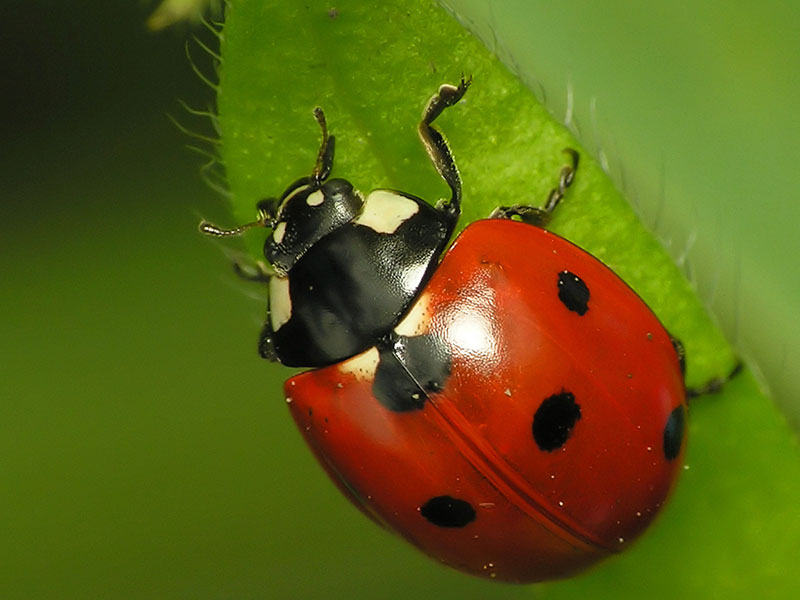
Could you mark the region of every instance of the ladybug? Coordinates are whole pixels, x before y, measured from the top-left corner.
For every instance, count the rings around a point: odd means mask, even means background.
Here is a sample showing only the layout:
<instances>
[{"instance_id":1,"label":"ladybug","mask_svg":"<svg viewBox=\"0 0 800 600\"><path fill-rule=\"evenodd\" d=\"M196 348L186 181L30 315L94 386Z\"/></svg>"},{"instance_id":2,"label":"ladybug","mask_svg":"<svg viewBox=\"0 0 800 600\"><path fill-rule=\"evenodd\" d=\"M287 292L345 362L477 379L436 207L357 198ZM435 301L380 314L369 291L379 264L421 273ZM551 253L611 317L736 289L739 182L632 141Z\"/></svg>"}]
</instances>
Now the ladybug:
<instances>
[{"instance_id":1,"label":"ladybug","mask_svg":"<svg viewBox=\"0 0 800 600\"><path fill-rule=\"evenodd\" d=\"M681 470L686 443L687 393L684 383L683 351L640 297L597 258L544 228L577 173L578 153L568 149L571 160L543 207L516 205L497 208L489 218L472 223L447 248L460 216L462 181L447 143L432 122L465 95L471 80L462 78L458 86L442 85L424 109L418 132L432 163L451 190L450 198L435 205L401 191L378 189L363 197L347 180L331 178L335 141L319 108L314 113L322 131L322 142L312 174L291 184L281 196L258 203L258 221L231 230L203 221L201 231L212 236L236 235L252 227L268 227L264 262L252 276L269 284L269 308L259 345L261 356L288 366L310 368L285 382L285 397L295 422L316 457L340 490L366 515L449 566L477 576L513 582L534 582L570 576L626 548L649 526L666 501Z\"/></svg>"}]
</instances>

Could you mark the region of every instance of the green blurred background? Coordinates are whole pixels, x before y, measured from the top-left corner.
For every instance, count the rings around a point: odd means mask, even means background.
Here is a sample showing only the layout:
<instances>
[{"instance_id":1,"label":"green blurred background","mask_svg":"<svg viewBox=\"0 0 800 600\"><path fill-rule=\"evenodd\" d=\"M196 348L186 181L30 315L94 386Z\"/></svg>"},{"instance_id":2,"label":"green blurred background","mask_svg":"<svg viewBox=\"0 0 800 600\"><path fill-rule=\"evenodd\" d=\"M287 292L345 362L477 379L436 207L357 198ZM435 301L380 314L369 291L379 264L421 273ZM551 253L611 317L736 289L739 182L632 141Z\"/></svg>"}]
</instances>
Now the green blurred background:
<instances>
[{"instance_id":1,"label":"green blurred background","mask_svg":"<svg viewBox=\"0 0 800 600\"><path fill-rule=\"evenodd\" d=\"M526 598L539 596L539 589L487 584L443 569L362 518L324 478L290 421L279 390L285 372L258 359L254 347L265 303L231 274L224 252L195 232L200 216L228 222L224 202L198 177L201 159L184 148L187 138L168 121L168 112L187 125L201 129L177 104L178 97L201 109L213 103L212 93L192 72L184 53L185 29L152 35L143 26L152 3L90 0L74 3L10 1L1 38L3 139L0 257L0 338L2 345L0 399L0 598L373 598L391 594L406 598ZM202 69L209 64L195 52Z\"/></svg>"},{"instance_id":2,"label":"green blurred background","mask_svg":"<svg viewBox=\"0 0 800 600\"><path fill-rule=\"evenodd\" d=\"M199 158L184 147L187 140L168 120L167 113L188 120L176 99L201 107L213 101L212 93L193 75L184 52L184 30L151 35L144 26L152 3L93 0L79 3L11 1L2 35L2 205L0 323L0 598L246 597L239 590L267 589L264 564L273 562L287 531L276 538L268 505L286 492L276 489L269 473L292 465L276 461L270 447L287 447L267 436L267 423L282 418L287 426L274 431L293 436L279 393L267 395L270 384L254 344L264 304L238 292L224 255L196 232L199 214L223 218L225 204L199 179Z\"/></svg>"}]
</instances>

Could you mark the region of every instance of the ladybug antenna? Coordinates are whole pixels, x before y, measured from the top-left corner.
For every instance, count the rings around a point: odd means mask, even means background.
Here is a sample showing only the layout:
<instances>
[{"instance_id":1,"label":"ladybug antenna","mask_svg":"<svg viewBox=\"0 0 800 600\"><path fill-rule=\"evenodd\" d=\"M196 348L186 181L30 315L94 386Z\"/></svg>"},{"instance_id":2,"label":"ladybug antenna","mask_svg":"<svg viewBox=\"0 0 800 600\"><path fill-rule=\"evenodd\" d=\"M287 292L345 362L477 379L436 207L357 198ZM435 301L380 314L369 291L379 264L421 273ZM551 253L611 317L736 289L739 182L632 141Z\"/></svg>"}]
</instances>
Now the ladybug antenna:
<instances>
[{"instance_id":1,"label":"ladybug antenna","mask_svg":"<svg viewBox=\"0 0 800 600\"><path fill-rule=\"evenodd\" d=\"M255 227L266 226L266 224L262 221L255 221L234 228L228 229L222 228L210 222L203 220L199 225L199 231L204 234L215 237L220 237L237 236L245 231Z\"/></svg>"},{"instance_id":2,"label":"ladybug antenna","mask_svg":"<svg viewBox=\"0 0 800 600\"><path fill-rule=\"evenodd\" d=\"M276 202L274 199L267 199L258 203L258 213L257 220L234 228L228 229L222 228L211 222L204 220L201 221L198 227L200 232L207 235L215 237L224 237L237 236L250 229L257 227L272 227L273 225Z\"/></svg>"},{"instance_id":3,"label":"ladybug antenna","mask_svg":"<svg viewBox=\"0 0 800 600\"><path fill-rule=\"evenodd\" d=\"M323 111L320 107L316 107L313 111L314 116L321 129L322 139L314 169L311 175L311 179L315 185L319 185L329 177L333 166L335 143L335 136L329 136L325 116Z\"/></svg>"}]
</instances>

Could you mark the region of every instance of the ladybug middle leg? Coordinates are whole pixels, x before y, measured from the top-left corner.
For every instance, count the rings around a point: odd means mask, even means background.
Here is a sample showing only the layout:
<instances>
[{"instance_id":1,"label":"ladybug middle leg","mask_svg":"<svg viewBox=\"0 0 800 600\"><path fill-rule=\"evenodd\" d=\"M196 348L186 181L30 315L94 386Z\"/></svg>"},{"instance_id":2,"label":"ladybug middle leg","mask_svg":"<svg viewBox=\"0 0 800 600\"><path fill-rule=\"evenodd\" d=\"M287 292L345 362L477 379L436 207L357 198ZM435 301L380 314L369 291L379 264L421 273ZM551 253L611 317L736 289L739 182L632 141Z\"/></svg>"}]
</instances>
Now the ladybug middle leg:
<instances>
[{"instance_id":1,"label":"ladybug middle leg","mask_svg":"<svg viewBox=\"0 0 800 600\"><path fill-rule=\"evenodd\" d=\"M491 213L489 218L495 219L499 218L510 219L516 216L526 223L541 227L545 227L550 220L555 209L572 183L579 163L579 153L573 149L567 148L563 151L570 156L571 164L562 167L559 177L558 185L551 190L544 208L527 205L515 205L497 208Z\"/></svg>"},{"instance_id":2,"label":"ladybug middle leg","mask_svg":"<svg viewBox=\"0 0 800 600\"><path fill-rule=\"evenodd\" d=\"M686 388L686 393L687 401L701 396L719 393L727 382L734 378L743 370L744 366L741 360L738 360L730 372L726 375L714 377L705 382L699 386ZM683 343L677 338L670 334L671 341L677 355L682 375L686 376L686 353Z\"/></svg>"},{"instance_id":3,"label":"ladybug middle leg","mask_svg":"<svg viewBox=\"0 0 800 600\"><path fill-rule=\"evenodd\" d=\"M375 344L380 357L373 385L373 394L382 405L392 411L401 412L422 409L429 393L441 390L450 372L450 351L443 339L433 334L404 336L392 328ZM433 127L433 123L445 109L459 102L471 84L471 77L462 77L458 85L442 84L425 106L418 130L421 141L435 169L451 189L451 198L437 203L438 218L446 228L448 240L461 213L462 181L452 153L442 133Z\"/></svg>"},{"instance_id":4,"label":"ladybug middle leg","mask_svg":"<svg viewBox=\"0 0 800 600\"><path fill-rule=\"evenodd\" d=\"M454 223L459 218L462 195L462 184L460 175L452 154L446 141L443 136L432 124L445 108L455 105L463 97L471 83L471 77L462 76L460 83L456 86L445 84L440 86L439 90L428 102L423 112L423 116L418 127L419 136L435 168L451 189L451 200L438 203L436 209L448 216L449 220Z\"/></svg>"}]
</instances>

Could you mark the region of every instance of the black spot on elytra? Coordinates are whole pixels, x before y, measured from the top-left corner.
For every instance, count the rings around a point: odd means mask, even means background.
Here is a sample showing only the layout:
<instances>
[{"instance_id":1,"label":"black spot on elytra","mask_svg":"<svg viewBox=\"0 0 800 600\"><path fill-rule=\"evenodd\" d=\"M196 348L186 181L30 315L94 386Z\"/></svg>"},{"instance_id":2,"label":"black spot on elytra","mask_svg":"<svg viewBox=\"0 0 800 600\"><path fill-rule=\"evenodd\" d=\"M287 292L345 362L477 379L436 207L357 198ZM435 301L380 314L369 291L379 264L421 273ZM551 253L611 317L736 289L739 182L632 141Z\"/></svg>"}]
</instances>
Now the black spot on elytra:
<instances>
[{"instance_id":1,"label":"black spot on elytra","mask_svg":"<svg viewBox=\"0 0 800 600\"><path fill-rule=\"evenodd\" d=\"M590 297L590 293L588 287L582 279L570 271L564 270L558 274L558 297L568 310L575 312L579 315L583 316L589 309L588 304Z\"/></svg>"},{"instance_id":2,"label":"black spot on elytra","mask_svg":"<svg viewBox=\"0 0 800 600\"><path fill-rule=\"evenodd\" d=\"M431 523L439 527L450 528L462 528L476 519L476 511L467 501L444 495L431 498L420 509L421 515Z\"/></svg>"},{"instance_id":3,"label":"black spot on elytra","mask_svg":"<svg viewBox=\"0 0 800 600\"><path fill-rule=\"evenodd\" d=\"M379 346L379 362L373 383L373 394L382 405L390 410L400 412L422 409L429 393L439 391L443 388L450 373L451 359L448 345L438 336L427 334L413 337L393 335Z\"/></svg>"},{"instance_id":4,"label":"black spot on elytra","mask_svg":"<svg viewBox=\"0 0 800 600\"><path fill-rule=\"evenodd\" d=\"M540 450L551 452L563 446L569 438L576 423L581 417L580 407L575 401L575 396L571 393L563 390L559 393L550 396L541 403L534 416L532 428L533 437Z\"/></svg>"},{"instance_id":5,"label":"black spot on elytra","mask_svg":"<svg viewBox=\"0 0 800 600\"><path fill-rule=\"evenodd\" d=\"M682 445L684 435L685 423L685 411L683 405L680 405L671 412L668 418L664 429L663 440L663 447L665 456L668 461L672 461L679 455Z\"/></svg>"}]
</instances>

